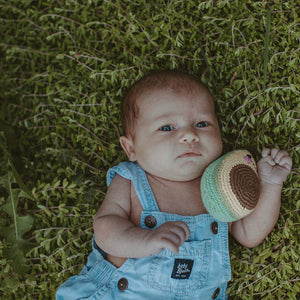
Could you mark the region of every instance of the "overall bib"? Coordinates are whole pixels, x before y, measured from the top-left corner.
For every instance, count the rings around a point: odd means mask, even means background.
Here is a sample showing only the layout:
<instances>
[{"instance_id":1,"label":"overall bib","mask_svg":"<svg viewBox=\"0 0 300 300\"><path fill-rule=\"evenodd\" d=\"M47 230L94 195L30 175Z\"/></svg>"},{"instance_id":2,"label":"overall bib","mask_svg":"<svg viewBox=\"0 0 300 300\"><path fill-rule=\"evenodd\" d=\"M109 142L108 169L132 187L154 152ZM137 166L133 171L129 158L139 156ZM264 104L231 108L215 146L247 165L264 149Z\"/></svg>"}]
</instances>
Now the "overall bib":
<instances>
[{"instance_id":1,"label":"overall bib","mask_svg":"<svg viewBox=\"0 0 300 300\"><path fill-rule=\"evenodd\" d=\"M132 300L171 300L198 299L202 300L215 299L227 299L226 291L227 283L231 277L231 271L228 247L228 224L215 220L210 214L203 214L195 216L184 216L160 212L144 171L137 163L127 162L122 163L110 169L107 174L107 180L108 186L116 174L132 181L137 195L143 208L140 224L141 228L153 230L167 221L181 221L186 223L190 230L190 237L179 249L177 254L165 249L160 254L144 258L129 259L118 269L105 259L105 253L100 250L93 239L92 245L93 249L88 258L88 262L83 268L79 275L71 277L59 287L56 296L57 300L75 299Z\"/></svg>"}]
</instances>

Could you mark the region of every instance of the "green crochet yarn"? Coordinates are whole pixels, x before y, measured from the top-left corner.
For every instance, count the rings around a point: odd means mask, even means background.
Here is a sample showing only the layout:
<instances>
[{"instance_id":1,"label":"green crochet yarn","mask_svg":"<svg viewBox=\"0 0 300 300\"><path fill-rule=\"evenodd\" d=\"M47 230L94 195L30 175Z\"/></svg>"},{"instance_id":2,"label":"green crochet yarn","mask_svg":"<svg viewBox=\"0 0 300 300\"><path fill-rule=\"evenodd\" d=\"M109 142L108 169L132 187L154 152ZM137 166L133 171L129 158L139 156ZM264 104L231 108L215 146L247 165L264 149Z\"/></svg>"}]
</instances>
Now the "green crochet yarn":
<instances>
[{"instance_id":1,"label":"green crochet yarn","mask_svg":"<svg viewBox=\"0 0 300 300\"><path fill-rule=\"evenodd\" d=\"M253 159L251 154L246 150L235 150L222 156L210 164L203 173L201 180L201 194L203 203L208 213L218 220L224 222L230 222L235 221L244 217L253 211L258 201L259 195L259 181L255 162Z\"/></svg>"},{"instance_id":2,"label":"green crochet yarn","mask_svg":"<svg viewBox=\"0 0 300 300\"><path fill-rule=\"evenodd\" d=\"M219 193L217 189L215 180L216 174L217 169L221 160L229 154L229 152L209 165L206 169L202 176L201 181L201 194L203 203L207 211L215 218L223 222L229 222L237 220L227 209L223 202Z\"/></svg>"}]
</instances>

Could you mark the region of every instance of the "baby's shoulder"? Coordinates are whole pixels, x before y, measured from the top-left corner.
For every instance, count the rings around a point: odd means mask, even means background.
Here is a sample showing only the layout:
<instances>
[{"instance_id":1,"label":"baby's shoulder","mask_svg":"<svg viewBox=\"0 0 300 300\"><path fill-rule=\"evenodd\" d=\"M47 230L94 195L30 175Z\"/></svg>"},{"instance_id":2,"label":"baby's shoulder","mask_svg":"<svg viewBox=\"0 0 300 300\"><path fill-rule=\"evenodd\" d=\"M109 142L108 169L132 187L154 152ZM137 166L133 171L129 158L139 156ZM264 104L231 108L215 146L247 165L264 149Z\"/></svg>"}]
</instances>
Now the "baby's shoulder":
<instances>
[{"instance_id":1,"label":"baby's shoulder","mask_svg":"<svg viewBox=\"0 0 300 300\"><path fill-rule=\"evenodd\" d=\"M121 162L121 163L113 167L108 170L106 178L107 180L107 185L109 186L116 175L120 175L119 176L132 181L140 177L145 176L144 173L145 173L141 167L136 163L132 162Z\"/></svg>"}]
</instances>

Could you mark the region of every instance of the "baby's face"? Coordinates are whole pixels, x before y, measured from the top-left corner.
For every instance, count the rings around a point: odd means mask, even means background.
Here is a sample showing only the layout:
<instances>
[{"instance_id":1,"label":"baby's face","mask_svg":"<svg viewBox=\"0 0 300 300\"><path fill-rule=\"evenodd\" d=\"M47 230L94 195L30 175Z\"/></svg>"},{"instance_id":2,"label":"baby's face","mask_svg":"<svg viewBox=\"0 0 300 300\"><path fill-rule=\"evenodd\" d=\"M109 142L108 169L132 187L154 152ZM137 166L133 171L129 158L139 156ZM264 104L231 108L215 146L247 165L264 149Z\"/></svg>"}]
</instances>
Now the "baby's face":
<instances>
[{"instance_id":1,"label":"baby's face","mask_svg":"<svg viewBox=\"0 0 300 300\"><path fill-rule=\"evenodd\" d=\"M142 96L138 99L139 113L139 117L135 124L134 139L128 138L128 142L132 145L125 150L128 156L131 161L137 161L145 171L155 176L166 179L176 181L187 181L195 179L201 176L204 170L210 163L221 155L222 149L222 142L211 96L205 90L188 94L186 93L176 93L170 90L159 89L149 92ZM124 144L121 137L121 142L124 148Z\"/></svg>"}]
</instances>

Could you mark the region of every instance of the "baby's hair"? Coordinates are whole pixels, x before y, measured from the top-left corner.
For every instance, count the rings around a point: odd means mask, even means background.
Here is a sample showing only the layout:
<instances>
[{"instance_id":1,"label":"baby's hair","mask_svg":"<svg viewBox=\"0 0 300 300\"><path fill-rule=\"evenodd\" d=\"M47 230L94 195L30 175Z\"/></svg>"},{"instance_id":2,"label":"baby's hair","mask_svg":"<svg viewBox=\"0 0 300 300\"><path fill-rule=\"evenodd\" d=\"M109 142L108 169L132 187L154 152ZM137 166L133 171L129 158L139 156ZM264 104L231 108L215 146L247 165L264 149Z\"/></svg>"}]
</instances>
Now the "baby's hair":
<instances>
[{"instance_id":1,"label":"baby's hair","mask_svg":"<svg viewBox=\"0 0 300 300\"><path fill-rule=\"evenodd\" d=\"M139 108L137 102L138 98L143 94L151 90L168 89L175 93L185 92L190 93L204 91L211 95L207 87L196 78L189 74L180 71L174 70L164 70L160 71L154 71L148 74L140 79L131 86L125 95L122 102L121 107L121 119L122 123L123 135L133 137L134 133L134 126L137 119L139 115Z\"/></svg>"}]
</instances>

